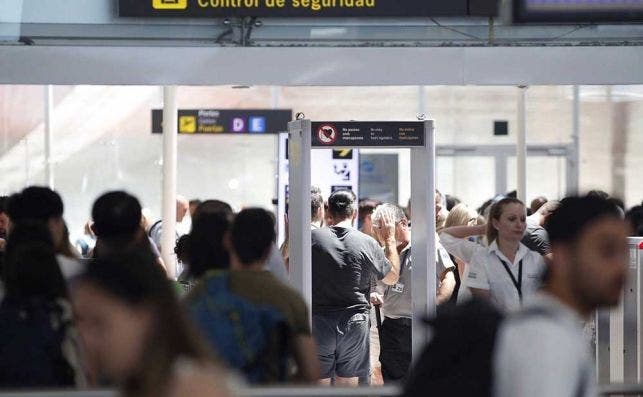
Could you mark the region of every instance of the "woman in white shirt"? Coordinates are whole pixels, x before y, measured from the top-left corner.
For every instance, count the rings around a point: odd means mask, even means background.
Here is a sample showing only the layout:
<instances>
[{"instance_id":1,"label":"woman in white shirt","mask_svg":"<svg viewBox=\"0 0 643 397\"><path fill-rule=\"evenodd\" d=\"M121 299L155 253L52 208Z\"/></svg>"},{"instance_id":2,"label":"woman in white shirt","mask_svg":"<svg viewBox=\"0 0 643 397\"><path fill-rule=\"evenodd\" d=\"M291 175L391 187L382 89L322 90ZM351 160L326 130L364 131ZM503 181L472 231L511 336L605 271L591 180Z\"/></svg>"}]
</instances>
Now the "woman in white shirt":
<instances>
[{"instance_id":1,"label":"woman in white shirt","mask_svg":"<svg viewBox=\"0 0 643 397\"><path fill-rule=\"evenodd\" d=\"M526 229L526 210L522 201L512 198L505 198L495 203L491 208L487 225L477 226L457 226L444 229L440 236L441 242L448 252L469 264L469 272L462 284L469 288L473 296L489 298L503 311L512 311L521 307L523 302L530 299L540 287L542 275L545 269L543 258L537 253L530 250L520 242ZM467 237L480 235L486 233L489 246L484 247L467 239Z\"/></svg>"},{"instance_id":2,"label":"woman in white shirt","mask_svg":"<svg viewBox=\"0 0 643 397\"><path fill-rule=\"evenodd\" d=\"M473 226L486 224L483 218L478 216L478 213L464 204L460 203L453 207L449 212L445 222L444 228L448 228L456 226ZM457 280L457 294L454 302L462 302L471 298L471 294L468 288L466 288L464 282L468 275L468 264L460 258L455 257L451 254L453 260L457 267L458 275ZM482 219L482 223L478 223L478 219Z\"/></svg>"}]
</instances>

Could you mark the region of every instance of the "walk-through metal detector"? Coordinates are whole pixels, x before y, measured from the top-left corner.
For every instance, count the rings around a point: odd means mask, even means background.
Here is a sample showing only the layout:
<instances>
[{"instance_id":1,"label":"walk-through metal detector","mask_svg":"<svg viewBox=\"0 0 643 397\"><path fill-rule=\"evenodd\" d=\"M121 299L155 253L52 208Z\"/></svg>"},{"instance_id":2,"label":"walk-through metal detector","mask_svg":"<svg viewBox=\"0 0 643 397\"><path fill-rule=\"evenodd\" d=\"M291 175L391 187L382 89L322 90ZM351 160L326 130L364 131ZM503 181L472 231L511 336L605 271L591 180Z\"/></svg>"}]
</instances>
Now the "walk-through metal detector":
<instances>
[{"instance_id":1,"label":"walk-through metal detector","mask_svg":"<svg viewBox=\"0 0 643 397\"><path fill-rule=\"evenodd\" d=\"M435 316L436 281L435 208L435 155L434 124L432 120L416 122L312 122L303 118L288 123L290 169L289 228L290 262L291 281L303 296L309 307L312 307L311 250L311 212L310 207L311 169L311 150L315 148L350 148L359 147L382 148L411 148L411 198L413 205L412 251L413 265L412 297L413 305L412 351L416 359L427 338L426 328L420 319L425 316Z\"/></svg>"},{"instance_id":2,"label":"walk-through metal detector","mask_svg":"<svg viewBox=\"0 0 643 397\"><path fill-rule=\"evenodd\" d=\"M624 290L620 305L610 311L599 311L596 316L596 345L597 379L600 384L615 383L639 383L643 381L643 243L643 237L632 237L628 239L629 248L628 279Z\"/></svg>"}]
</instances>

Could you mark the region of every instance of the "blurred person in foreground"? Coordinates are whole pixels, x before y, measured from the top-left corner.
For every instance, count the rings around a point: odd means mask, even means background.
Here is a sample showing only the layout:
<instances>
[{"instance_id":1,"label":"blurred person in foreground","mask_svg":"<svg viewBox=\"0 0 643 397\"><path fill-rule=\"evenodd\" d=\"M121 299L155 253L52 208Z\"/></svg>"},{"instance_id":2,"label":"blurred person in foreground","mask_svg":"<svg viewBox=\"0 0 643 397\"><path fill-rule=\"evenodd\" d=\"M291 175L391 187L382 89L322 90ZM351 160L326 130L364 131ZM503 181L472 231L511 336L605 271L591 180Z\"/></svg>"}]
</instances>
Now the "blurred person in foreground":
<instances>
[{"instance_id":1,"label":"blurred person in foreground","mask_svg":"<svg viewBox=\"0 0 643 397\"><path fill-rule=\"evenodd\" d=\"M265 304L275 307L286 318L290 333L289 349L293 356L298 371L293 380L308 382L316 381L319 376L319 362L316 356L316 347L312 337L308 317L308 309L304 300L296 290L278 280L275 275L265 270L264 265L276 238L274 220L271 214L263 209L253 208L244 210L237 214L232 225L228 242L231 255L231 288L252 303L257 304Z\"/></svg>"},{"instance_id":2,"label":"blurred person in foreground","mask_svg":"<svg viewBox=\"0 0 643 397\"><path fill-rule=\"evenodd\" d=\"M187 244L188 248L187 261L188 278L193 282L198 282L209 270L228 270L230 265L229 253L224 246L224 236L228 231L234 214L230 205L222 201L216 200L206 200L199 205L195 211L190 232L187 236Z\"/></svg>"},{"instance_id":3,"label":"blurred person in foreground","mask_svg":"<svg viewBox=\"0 0 643 397\"><path fill-rule=\"evenodd\" d=\"M365 377L370 372L369 355L369 321L371 280L372 276L390 286L398 282L400 265L395 236L395 219L388 211L384 214L377 230L379 240L383 242L384 249L371 237L353 228L358 214L357 201L354 193L349 190L341 190L333 193L328 200L328 211L329 227L312 230L312 293L313 335L318 344L318 356L321 363L321 384L329 385L334 377L336 385L356 386L360 376Z\"/></svg>"},{"instance_id":4,"label":"blurred person in foreground","mask_svg":"<svg viewBox=\"0 0 643 397\"><path fill-rule=\"evenodd\" d=\"M148 252L131 252L98 258L91 261L72 289L73 300L79 319L79 328L89 355L94 359L101 377L116 384L124 396L151 397L161 396L176 397L209 397L230 395L224 373L212 360L207 348L189 322L179 305L170 282Z\"/></svg>"},{"instance_id":5,"label":"blurred person in foreground","mask_svg":"<svg viewBox=\"0 0 643 397\"><path fill-rule=\"evenodd\" d=\"M551 244L552 258L548 271L547 286L524 309L508 319L500 329L496 343L494 395L498 397L525 396L571 397L596 395L593 363L583 331L583 323L596 309L618 305L626 278L628 254L627 234L628 228L622 219L620 210L607 200L589 196L581 198L575 197L563 199L560 205L550 217L546 227Z\"/></svg>"},{"instance_id":6,"label":"blurred person in foreground","mask_svg":"<svg viewBox=\"0 0 643 397\"><path fill-rule=\"evenodd\" d=\"M374 211L373 220L376 230L382 223L382 218L388 214L392 217L395 223L395 241L400 260L399 280L393 285L386 287L383 297L376 293L371 293L371 303L381 305L385 316L381 326L380 340L381 346L380 361L382 365L382 374L385 382L400 381L405 382L408 378L411 361L412 300L412 262L411 231L404 212L400 207L390 204L382 204ZM454 274L455 267L448 254L440 244L436 236L436 305L442 305L449 300L456 284Z\"/></svg>"},{"instance_id":7,"label":"blurred person in foreground","mask_svg":"<svg viewBox=\"0 0 643 397\"><path fill-rule=\"evenodd\" d=\"M312 382L318 378L319 367L311 334L306 304L298 292L278 280L274 274L266 271L265 266L276 237L273 216L263 209L249 208L236 215L230 227L225 241L230 257L231 270L223 269L211 269L205 273L186 299L192 317L213 348L228 365L243 374L250 383L259 384L282 382L294 380ZM291 357L296 364L297 373L292 375L287 361ZM199 215L196 221L201 221L203 217Z\"/></svg>"},{"instance_id":8,"label":"blurred person in foreground","mask_svg":"<svg viewBox=\"0 0 643 397\"><path fill-rule=\"evenodd\" d=\"M116 254L120 252L140 251L153 255L160 266L165 268L159 252L155 248L141 225L142 213L141 205L137 198L124 191L110 191L97 198L92 207L92 215L93 221L92 230L98 238L91 256L96 257Z\"/></svg>"},{"instance_id":9,"label":"blurred person in foreground","mask_svg":"<svg viewBox=\"0 0 643 397\"><path fill-rule=\"evenodd\" d=\"M7 204L8 198L7 196L0 196L0 239L4 240L8 239L7 238L9 223L9 219L6 208Z\"/></svg>"},{"instance_id":10,"label":"blurred person in foreground","mask_svg":"<svg viewBox=\"0 0 643 397\"><path fill-rule=\"evenodd\" d=\"M46 226L50 232L57 260L64 278L68 280L83 270L78 258L69 249L70 244L66 227L63 217L64 207L62 199L58 193L46 187L32 186L26 188L21 192L10 196L7 203L7 211L10 221L8 232L11 233L11 225L25 221L36 221Z\"/></svg>"},{"instance_id":11,"label":"blurred person in foreground","mask_svg":"<svg viewBox=\"0 0 643 397\"><path fill-rule=\"evenodd\" d=\"M74 327L72 311L69 301L67 287L54 253L54 245L49 231L43 223L31 221L24 221L13 225L7 246L5 266L2 273L2 277L6 293L0 305L0 388L62 388L85 387L87 382L78 336Z\"/></svg>"},{"instance_id":12,"label":"blurred person in foreground","mask_svg":"<svg viewBox=\"0 0 643 397\"><path fill-rule=\"evenodd\" d=\"M625 213L625 219L629 224L631 228L630 236L634 236L643 237L643 205L639 205L633 207Z\"/></svg>"}]
</instances>

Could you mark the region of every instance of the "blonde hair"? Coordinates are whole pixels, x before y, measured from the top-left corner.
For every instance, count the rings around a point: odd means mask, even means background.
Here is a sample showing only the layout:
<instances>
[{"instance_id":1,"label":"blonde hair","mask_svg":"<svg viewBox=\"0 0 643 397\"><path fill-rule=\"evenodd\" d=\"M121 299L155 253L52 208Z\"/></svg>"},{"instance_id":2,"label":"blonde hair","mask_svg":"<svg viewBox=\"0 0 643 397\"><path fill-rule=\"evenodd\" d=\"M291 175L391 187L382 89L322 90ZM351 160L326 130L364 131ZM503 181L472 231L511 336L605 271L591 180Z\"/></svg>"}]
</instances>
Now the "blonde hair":
<instances>
[{"instance_id":1,"label":"blonde hair","mask_svg":"<svg viewBox=\"0 0 643 397\"><path fill-rule=\"evenodd\" d=\"M478 215L476 211L470 208L464 204L459 204L453 207L446 218L444 226L446 228L456 226L461 226L474 225L477 221Z\"/></svg>"}]
</instances>

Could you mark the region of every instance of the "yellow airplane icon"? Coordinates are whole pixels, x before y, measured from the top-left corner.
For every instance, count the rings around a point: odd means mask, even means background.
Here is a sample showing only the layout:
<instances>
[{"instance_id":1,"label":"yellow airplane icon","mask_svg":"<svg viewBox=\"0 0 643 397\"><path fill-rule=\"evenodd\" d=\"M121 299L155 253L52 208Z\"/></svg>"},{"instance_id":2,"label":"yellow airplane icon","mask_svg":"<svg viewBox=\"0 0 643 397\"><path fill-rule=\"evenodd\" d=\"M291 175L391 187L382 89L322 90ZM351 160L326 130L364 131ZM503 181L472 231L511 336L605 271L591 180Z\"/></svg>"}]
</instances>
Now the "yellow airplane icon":
<instances>
[{"instance_id":1,"label":"yellow airplane icon","mask_svg":"<svg viewBox=\"0 0 643 397\"><path fill-rule=\"evenodd\" d=\"M152 5L154 9L169 10L183 10L187 8L187 0L153 0Z\"/></svg>"},{"instance_id":2,"label":"yellow airplane icon","mask_svg":"<svg viewBox=\"0 0 643 397\"><path fill-rule=\"evenodd\" d=\"M179 119L179 133L195 133L196 131L197 126L196 117L194 116L180 116Z\"/></svg>"}]
</instances>

